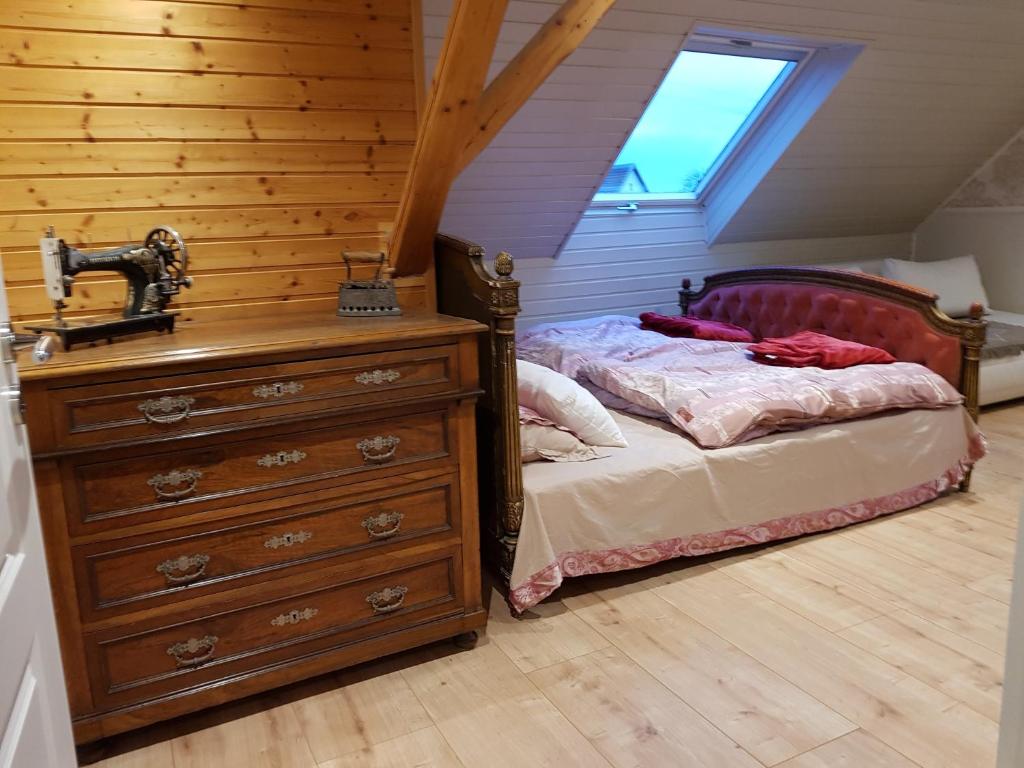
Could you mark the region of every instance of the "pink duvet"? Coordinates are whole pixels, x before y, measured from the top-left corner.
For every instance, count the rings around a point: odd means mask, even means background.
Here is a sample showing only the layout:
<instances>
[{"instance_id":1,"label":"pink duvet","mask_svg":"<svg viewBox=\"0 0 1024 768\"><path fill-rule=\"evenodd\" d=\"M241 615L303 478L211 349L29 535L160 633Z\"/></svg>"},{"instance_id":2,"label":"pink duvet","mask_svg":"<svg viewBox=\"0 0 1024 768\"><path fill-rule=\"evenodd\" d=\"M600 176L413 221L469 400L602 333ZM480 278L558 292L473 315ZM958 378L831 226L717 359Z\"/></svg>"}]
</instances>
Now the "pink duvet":
<instances>
[{"instance_id":1,"label":"pink duvet","mask_svg":"<svg viewBox=\"0 0 1024 768\"><path fill-rule=\"evenodd\" d=\"M764 366L751 360L743 344L692 339L674 339L640 329L632 318L609 317L581 323L541 327L523 332L518 341L519 357L552 368L611 395L600 399L613 405L617 398L637 411L654 413L676 425L705 448L724 447L775 432L852 419L894 409L938 408L959 404L962 396L944 379L921 365L901 362L885 365L863 365L837 370Z\"/></svg>"}]
</instances>

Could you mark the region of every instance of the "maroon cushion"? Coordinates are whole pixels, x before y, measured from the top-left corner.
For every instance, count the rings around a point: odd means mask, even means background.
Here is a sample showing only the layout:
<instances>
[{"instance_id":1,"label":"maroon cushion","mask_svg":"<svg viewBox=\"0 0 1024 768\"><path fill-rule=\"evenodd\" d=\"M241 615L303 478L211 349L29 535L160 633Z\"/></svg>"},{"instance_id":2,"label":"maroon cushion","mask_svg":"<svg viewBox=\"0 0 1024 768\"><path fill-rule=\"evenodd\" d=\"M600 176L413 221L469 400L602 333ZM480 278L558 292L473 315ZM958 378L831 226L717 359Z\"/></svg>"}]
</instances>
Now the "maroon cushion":
<instances>
[{"instance_id":1,"label":"maroon cushion","mask_svg":"<svg viewBox=\"0 0 1024 768\"><path fill-rule=\"evenodd\" d=\"M690 316L740 324L759 338L787 336L803 330L819 331L835 338L853 340L886 350L898 360L922 364L939 374L956 387L959 383L961 356L960 338L952 334L944 334L928 323L917 309L885 298L828 286L767 282L723 286L712 291L690 307Z\"/></svg>"},{"instance_id":2,"label":"maroon cushion","mask_svg":"<svg viewBox=\"0 0 1024 768\"><path fill-rule=\"evenodd\" d=\"M855 342L841 340L811 331L803 331L788 337L766 339L747 348L754 354L754 360L774 365L793 367L814 367L830 369L838 369L864 364L884 364L896 362L895 358L884 350Z\"/></svg>"},{"instance_id":3,"label":"maroon cushion","mask_svg":"<svg viewBox=\"0 0 1024 768\"><path fill-rule=\"evenodd\" d=\"M726 322L677 316L667 316L652 312L645 312L640 315L642 329L651 330L673 337L681 337L734 342L751 342L755 339L750 332L738 326Z\"/></svg>"}]
</instances>

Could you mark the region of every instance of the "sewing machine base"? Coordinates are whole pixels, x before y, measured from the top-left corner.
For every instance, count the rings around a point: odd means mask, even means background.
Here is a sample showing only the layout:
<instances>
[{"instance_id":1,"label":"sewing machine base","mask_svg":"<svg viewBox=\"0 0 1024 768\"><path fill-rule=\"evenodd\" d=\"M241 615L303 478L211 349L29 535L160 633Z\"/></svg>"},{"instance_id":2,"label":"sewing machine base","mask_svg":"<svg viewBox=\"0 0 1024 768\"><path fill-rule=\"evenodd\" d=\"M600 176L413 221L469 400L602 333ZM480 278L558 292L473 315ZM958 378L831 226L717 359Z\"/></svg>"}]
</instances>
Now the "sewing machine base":
<instances>
[{"instance_id":1,"label":"sewing machine base","mask_svg":"<svg viewBox=\"0 0 1024 768\"><path fill-rule=\"evenodd\" d=\"M59 338L65 351L70 351L75 344L89 343L104 340L111 344L114 337L153 331L173 333L177 313L161 313L100 321L66 321L62 324L53 323L46 325L36 325L26 326L26 330L34 331L38 334L53 333Z\"/></svg>"}]
</instances>

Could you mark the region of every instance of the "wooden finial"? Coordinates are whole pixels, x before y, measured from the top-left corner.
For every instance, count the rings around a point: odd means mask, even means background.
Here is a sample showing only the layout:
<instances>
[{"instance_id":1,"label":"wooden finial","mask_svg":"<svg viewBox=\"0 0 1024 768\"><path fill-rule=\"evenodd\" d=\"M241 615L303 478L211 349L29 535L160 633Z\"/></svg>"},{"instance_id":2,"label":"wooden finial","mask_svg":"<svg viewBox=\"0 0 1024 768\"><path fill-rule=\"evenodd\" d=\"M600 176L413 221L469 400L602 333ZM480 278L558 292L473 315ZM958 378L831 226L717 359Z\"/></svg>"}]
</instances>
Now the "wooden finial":
<instances>
[{"instance_id":1,"label":"wooden finial","mask_svg":"<svg viewBox=\"0 0 1024 768\"><path fill-rule=\"evenodd\" d=\"M980 302L976 302L971 304L969 312L971 319L976 320L981 320L984 314L984 307Z\"/></svg>"},{"instance_id":2,"label":"wooden finial","mask_svg":"<svg viewBox=\"0 0 1024 768\"><path fill-rule=\"evenodd\" d=\"M683 278L681 283L683 290L690 290L692 284L690 278Z\"/></svg>"},{"instance_id":3,"label":"wooden finial","mask_svg":"<svg viewBox=\"0 0 1024 768\"><path fill-rule=\"evenodd\" d=\"M514 268L513 258L508 252L500 251L495 260L495 270L500 277L510 277Z\"/></svg>"}]
</instances>

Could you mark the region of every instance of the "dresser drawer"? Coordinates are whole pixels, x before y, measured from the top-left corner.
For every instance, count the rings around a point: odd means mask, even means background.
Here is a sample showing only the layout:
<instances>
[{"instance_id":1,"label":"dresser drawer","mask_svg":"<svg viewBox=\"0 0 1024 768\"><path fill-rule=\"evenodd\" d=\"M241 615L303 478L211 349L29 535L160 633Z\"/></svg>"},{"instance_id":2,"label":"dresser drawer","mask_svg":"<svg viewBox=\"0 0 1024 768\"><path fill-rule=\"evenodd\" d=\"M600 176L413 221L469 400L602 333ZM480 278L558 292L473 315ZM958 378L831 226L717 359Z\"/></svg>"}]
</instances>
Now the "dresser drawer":
<instances>
[{"instance_id":1,"label":"dresser drawer","mask_svg":"<svg viewBox=\"0 0 1024 768\"><path fill-rule=\"evenodd\" d=\"M285 597L151 629L128 636L112 634L86 635L87 650L94 660L95 696L101 705L123 705L231 677L410 626L461 610L461 592L457 575L461 566L457 549L450 549L419 556L421 562L395 564L386 571L355 579L331 580L308 581Z\"/></svg>"},{"instance_id":2,"label":"dresser drawer","mask_svg":"<svg viewBox=\"0 0 1024 768\"><path fill-rule=\"evenodd\" d=\"M454 463L448 409L409 413L353 423L316 422L245 433L256 437L230 440L223 436L197 447L149 453L145 450L63 459L73 499L68 500L81 524L71 528L84 531L91 524L118 519L116 526L194 513L213 507L237 506L261 495L281 496L304 489L303 485L319 481L331 485L342 479L364 478L376 474Z\"/></svg>"},{"instance_id":3,"label":"dresser drawer","mask_svg":"<svg viewBox=\"0 0 1024 768\"><path fill-rule=\"evenodd\" d=\"M238 369L52 390L49 395L57 447L90 446L135 438L192 432L213 426L247 423L251 420L315 412L381 402L393 403L425 396L458 391L457 346L446 345L261 366Z\"/></svg>"},{"instance_id":4,"label":"dresser drawer","mask_svg":"<svg viewBox=\"0 0 1024 768\"><path fill-rule=\"evenodd\" d=\"M430 535L459 530L458 475L445 475L428 481L408 484L374 496L373 500L348 498L276 511L273 515L250 516L174 530L173 537L165 533L76 547L71 551L81 588L78 594L85 622L220 591L286 573L300 566L323 568L325 559L358 552L363 556L395 548Z\"/></svg>"}]
</instances>

